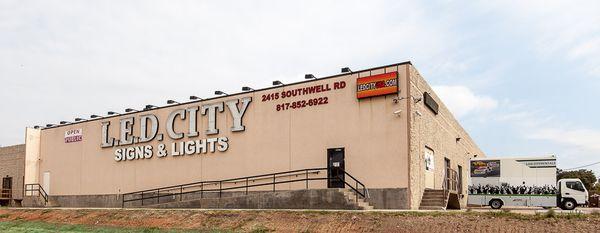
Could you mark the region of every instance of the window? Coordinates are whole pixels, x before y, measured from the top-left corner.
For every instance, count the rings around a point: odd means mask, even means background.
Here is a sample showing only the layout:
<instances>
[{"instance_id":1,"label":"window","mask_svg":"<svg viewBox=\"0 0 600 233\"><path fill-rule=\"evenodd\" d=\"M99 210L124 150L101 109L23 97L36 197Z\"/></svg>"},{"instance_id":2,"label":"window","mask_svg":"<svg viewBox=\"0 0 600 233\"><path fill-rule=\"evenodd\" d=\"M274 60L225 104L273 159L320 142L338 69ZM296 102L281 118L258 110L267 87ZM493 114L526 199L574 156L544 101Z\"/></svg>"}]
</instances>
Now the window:
<instances>
[{"instance_id":1,"label":"window","mask_svg":"<svg viewBox=\"0 0 600 233\"><path fill-rule=\"evenodd\" d=\"M585 189L582 183L581 182L573 181L567 181L566 183L566 187L572 189L579 191L585 191Z\"/></svg>"},{"instance_id":2,"label":"window","mask_svg":"<svg viewBox=\"0 0 600 233\"><path fill-rule=\"evenodd\" d=\"M425 147L425 152L424 156L425 168L426 171L433 171L434 169L434 151L431 149L427 147Z\"/></svg>"}]
</instances>

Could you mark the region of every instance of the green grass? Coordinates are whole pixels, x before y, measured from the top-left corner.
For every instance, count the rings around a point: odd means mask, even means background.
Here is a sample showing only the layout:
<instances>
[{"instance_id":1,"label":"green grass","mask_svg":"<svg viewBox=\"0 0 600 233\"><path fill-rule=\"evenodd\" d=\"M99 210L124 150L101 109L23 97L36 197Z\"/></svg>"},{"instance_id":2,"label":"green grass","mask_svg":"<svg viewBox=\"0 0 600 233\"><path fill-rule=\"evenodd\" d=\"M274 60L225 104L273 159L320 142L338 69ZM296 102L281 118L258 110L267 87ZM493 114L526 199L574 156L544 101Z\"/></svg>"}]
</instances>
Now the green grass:
<instances>
[{"instance_id":1,"label":"green grass","mask_svg":"<svg viewBox=\"0 0 600 233\"><path fill-rule=\"evenodd\" d=\"M32 233L61 232L73 233L82 232L109 233L125 232L138 233L168 232L178 233L181 232L231 232L217 229L213 230L209 229L205 230L200 229L198 230L169 230L154 228L133 228L115 227L93 226L80 225L62 224L56 224L41 222L35 222L18 220L16 221L12 221L0 222L0 232L15 233L19 233L23 232Z\"/></svg>"}]
</instances>

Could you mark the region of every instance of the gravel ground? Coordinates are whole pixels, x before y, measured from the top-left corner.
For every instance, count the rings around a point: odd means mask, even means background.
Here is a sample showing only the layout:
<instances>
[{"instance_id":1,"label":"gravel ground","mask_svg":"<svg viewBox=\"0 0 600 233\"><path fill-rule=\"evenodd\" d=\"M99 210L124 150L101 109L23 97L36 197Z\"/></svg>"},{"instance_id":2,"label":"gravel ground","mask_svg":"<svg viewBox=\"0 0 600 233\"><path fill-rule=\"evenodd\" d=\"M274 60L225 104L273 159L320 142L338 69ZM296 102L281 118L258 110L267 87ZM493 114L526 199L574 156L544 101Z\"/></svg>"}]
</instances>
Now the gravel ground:
<instances>
[{"instance_id":1,"label":"gravel ground","mask_svg":"<svg viewBox=\"0 0 600 233\"><path fill-rule=\"evenodd\" d=\"M595 212L590 214L572 213L555 213L521 214L510 211L484 211L480 209L469 211L429 212L405 211L372 211L368 212L352 211L286 211L264 210L160 210L138 209L5 209L0 209L0 222L33 221L61 224L79 224L88 226L121 227L127 229L148 228L211 231L258 232L274 231L279 232L600 232L600 214Z\"/></svg>"}]
</instances>

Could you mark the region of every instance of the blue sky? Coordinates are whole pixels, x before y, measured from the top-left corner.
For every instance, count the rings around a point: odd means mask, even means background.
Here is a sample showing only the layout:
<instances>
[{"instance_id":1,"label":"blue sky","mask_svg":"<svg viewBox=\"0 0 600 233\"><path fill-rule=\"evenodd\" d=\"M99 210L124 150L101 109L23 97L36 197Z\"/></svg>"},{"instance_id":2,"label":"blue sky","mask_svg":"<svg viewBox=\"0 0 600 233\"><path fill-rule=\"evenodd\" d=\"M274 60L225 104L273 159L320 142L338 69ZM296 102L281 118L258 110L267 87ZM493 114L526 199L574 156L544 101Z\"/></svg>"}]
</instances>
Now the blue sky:
<instances>
[{"instance_id":1,"label":"blue sky","mask_svg":"<svg viewBox=\"0 0 600 233\"><path fill-rule=\"evenodd\" d=\"M24 127L65 120L150 104L161 105L167 99L185 99L188 95L210 96L215 89L235 93L244 85L264 87L274 80L289 82L300 80L306 72L321 76L336 74L343 65L358 69L410 60L417 67L488 156L524 156L554 154L559 155L559 167L567 168L600 161L600 124L597 120L600 90L600 3L579 1L433 1L418 3L411 1L221 1L25 1L0 0L0 99L1 145L23 143ZM600 165L590 167L600 174Z\"/></svg>"}]
</instances>

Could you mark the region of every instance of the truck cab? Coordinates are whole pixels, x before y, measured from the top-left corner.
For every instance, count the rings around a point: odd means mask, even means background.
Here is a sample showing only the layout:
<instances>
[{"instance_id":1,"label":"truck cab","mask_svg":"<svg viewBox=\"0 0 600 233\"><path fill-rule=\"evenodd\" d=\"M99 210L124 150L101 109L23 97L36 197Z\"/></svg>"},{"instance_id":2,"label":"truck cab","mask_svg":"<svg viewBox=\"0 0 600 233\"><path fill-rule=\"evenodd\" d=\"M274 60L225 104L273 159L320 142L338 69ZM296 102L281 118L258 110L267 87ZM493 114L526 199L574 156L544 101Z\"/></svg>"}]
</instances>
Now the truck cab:
<instances>
[{"instance_id":1,"label":"truck cab","mask_svg":"<svg viewBox=\"0 0 600 233\"><path fill-rule=\"evenodd\" d=\"M568 178L570 179L562 179L557 182L558 189L557 196L557 206L564 210L572 210L576 207L582 205L586 205L588 200L588 192L583 184L580 179Z\"/></svg>"}]
</instances>

